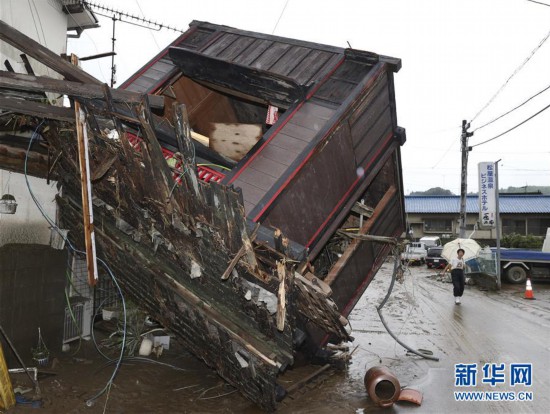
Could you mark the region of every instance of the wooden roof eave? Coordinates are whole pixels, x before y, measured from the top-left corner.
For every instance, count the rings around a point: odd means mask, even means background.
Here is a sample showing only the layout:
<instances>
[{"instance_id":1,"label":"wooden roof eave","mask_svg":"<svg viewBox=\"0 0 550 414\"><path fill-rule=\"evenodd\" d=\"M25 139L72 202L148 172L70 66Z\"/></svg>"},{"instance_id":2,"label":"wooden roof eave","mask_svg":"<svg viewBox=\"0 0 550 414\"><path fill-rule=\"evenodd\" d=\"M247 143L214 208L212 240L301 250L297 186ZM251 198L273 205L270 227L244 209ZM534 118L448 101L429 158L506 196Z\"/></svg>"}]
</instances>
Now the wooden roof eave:
<instances>
[{"instance_id":1,"label":"wooden roof eave","mask_svg":"<svg viewBox=\"0 0 550 414\"><path fill-rule=\"evenodd\" d=\"M302 85L298 85L293 79L264 70L227 62L222 60L210 57L197 52L181 48L171 47L168 54L178 66L184 75L194 80L207 82L214 85L258 98L276 106L282 106L287 107L295 102L304 100L308 89Z\"/></svg>"}]
</instances>

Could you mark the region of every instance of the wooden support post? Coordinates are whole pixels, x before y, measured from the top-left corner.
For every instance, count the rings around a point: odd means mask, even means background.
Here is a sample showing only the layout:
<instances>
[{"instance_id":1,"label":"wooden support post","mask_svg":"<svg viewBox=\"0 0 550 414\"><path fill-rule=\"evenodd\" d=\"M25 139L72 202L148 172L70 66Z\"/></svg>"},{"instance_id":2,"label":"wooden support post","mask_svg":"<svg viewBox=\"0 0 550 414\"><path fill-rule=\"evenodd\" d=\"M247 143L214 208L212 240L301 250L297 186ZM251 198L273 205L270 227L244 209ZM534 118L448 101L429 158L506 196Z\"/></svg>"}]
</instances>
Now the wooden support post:
<instances>
[{"instance_id":1,"label":"wooden support post","mask_svg":"<svg viewBox=\"0 0 550 414\"><path fill-rule=\"evenodd\" d=\"M277 271L279 279L278 298L277 311L276 318L277 328L280 332L284 331L286 315L286 285L285 287L286 279L286 265L284 260L282 260L277 262Z\"/></svg>"},{"instance_id":2,"label":"wooden support post","mask_svg":"<svg viewBox=\"0 0 550 414\"><path fill-rule=\"evenodd\" d=\"M98 278L95 238L93 223L92 196L90 174L89 156L87 130L84 111L82 110L79 102L74 100L78 151L81 178L82 206L86 254L88 277L88 282L90 286L94 286L97 282ZM73 64L77 64L77 58L73 55L71 59Z\"/></svg>"}]
</instances>

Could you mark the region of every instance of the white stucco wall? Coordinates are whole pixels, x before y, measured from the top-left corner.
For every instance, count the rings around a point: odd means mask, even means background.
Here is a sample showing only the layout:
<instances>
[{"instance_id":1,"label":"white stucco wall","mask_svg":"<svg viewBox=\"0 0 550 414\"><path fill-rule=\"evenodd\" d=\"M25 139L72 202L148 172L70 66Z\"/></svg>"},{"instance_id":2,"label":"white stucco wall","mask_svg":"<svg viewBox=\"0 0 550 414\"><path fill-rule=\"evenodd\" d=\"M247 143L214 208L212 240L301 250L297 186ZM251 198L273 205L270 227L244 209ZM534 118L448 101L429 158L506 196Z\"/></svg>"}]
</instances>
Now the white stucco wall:
<instances>
[{"instance_id":1,"label":"white stucco wall","mask_svg":"<svg viewBox=\"0 0 550 414\"><path fill-rule=\"evenodd\" d=\"M16 213L12 215L4 214L0 214L0 246L11 243L16 243L49 244L50 238L50 229L48 224L32 200L26 184L24 175L15 173L10 173L4 170L0 170L0 184L1 194L10 193L15 197L18 204ZM56 182L51 181L49 186L45 180L32 177L29 177L29 184L35 196L47 215L55 222L56 214L56 206L54 198L57 192L56 186Z\"/></svg>"},{"instance_id":2,"label":"white stucco wall","mask_svg":"<svg viewBox=\"0 0 550 414\"><path fill-rule=\"evenodd\" d=\"M57 54L66 53L66 46L67 15L61 10L61 4L59 0L0 0L0 19L52 50ZM49 244L50 236L49 225L40 213L31 198L23 175L0 170L0 196L7 192L9 183L9 193L15 196L18 206L16 214L12 215L0 214L0 245L11 243L26 243ZM57 191L55 181L47 185L46 180L29 177L30 186L49 217L55 220L56 211L55 198ZM27 73L20 57L21 52L4 42L0 42L0 68L5 71L4 62L7 58L16 72ZM38 75L60 78L58 74L33 59L29 58L34 71Z\"/></svg>"},{"instance_id":3,"label":"white stucco wall","mask_svg":"<svg viewBox=\"0 0 550 414\"><path fill-rule=\"evenodd\" d=\"M0 0L0 19L51 50L57 54L66 53L67 14L63 13L60 0ZM5 71L4 62L7 58L16 72L26 73L24 66L20 57L21 52L4 42L0 42L0 61L1 69ZM30 57L31 65L37 75L41 75L60 78L58 74Z\"/></svg>"}]
</instances>

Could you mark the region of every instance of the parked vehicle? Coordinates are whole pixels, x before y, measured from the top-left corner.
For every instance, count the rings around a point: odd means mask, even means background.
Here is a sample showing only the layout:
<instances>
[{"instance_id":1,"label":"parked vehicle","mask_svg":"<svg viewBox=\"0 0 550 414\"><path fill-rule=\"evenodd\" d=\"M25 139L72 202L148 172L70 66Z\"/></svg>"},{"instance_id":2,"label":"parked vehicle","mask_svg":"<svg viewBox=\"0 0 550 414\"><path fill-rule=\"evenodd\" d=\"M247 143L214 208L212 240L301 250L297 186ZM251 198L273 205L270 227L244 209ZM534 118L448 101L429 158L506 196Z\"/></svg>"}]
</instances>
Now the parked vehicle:
<instances>
[{"instance_id":1,"label":"parked vehicle","mask_svg":"<svg viewBox=\"0 0 550 414\"><path fill-rule=\"evenodd\" d=\"M520 284L525 282L527 278L545 280L550 280L550 229L549 227L543 246L542 251L514 248L503 248L500 253L501 259L501 273L505 279L511 283ZM493 253L496 254L496 249L492 248Z\"/></svg>"},{"instance_id":2,"label":"parked vehicle","mask_svg":"<svg viewBox=\"0 0 550 414\"><path fill-rule=\"evenodd\" d=\"M437 247L442 246L442 244L440 238L436 236L427 236L420 238L419 242L424 243L426 249L428 249L432 247Z\"/></svg>"},{"instance_id":3,"label":"parked vehicle","mask_svg":"<svg viewBox=\"0 0 550 414\"><path fill-rule=\"evenodd\" d=\"M518 284L525 283L527 278L536 279L550 280L550 252L545 252L521 249L501 249L501 265L502 275L511 283Z\"/></svg>"},{"instance_id":4,"label":"parked vehicle","mask_svg":"<svg viewBox=\"0 0 550 414\"><path fill-rule=\"evenodd\" d=\"M432 268L436 269L443 268L448 264L447 260L441 256L443 250L443 246L435 246L437 247L432 247L428 249L427 254L425 261L428 268Z\"/></svg>"},{"instance_id":5,"label":"parked vehicle","mask_svg":"<svg viewBox=\"0 0 550 414\"><path fill-rule=\"evenodd\" d=\"M413 265L420 265L425 263L427 251L425 244L422 242L412 242L406 246L405 251L401 255L401 261L403 264L407 263Z\"/></svg>"}]
</instances>

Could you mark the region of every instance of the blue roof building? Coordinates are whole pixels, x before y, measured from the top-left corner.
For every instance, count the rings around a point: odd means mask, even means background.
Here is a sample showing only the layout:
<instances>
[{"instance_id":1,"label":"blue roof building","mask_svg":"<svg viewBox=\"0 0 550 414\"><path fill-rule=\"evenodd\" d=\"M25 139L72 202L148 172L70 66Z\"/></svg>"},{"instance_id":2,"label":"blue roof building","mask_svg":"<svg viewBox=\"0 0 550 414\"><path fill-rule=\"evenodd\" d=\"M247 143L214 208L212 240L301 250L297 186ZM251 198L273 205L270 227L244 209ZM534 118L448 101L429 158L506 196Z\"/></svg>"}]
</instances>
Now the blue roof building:
<instances>
[{"instance_id":1,"label":"blue roof building","mask_svg":"<svg viewBox=\"0 0 550 414\"><path fill-rule=\"evenodd\" d=\"M460 196L405 196L405 208L408 224L413 233L413 237L421 237L425 235L447 235L454 238L458 233L458 221L460 206ZM530 234L540 236L545 236L547 227L550 227L550 195L513 195L500 194L500 200L501 226L503 234L517 233L526 235ZM479 210L478 195L467 196L467 230L471 232L475 231L474 237L480 239L495 239L495 231L479 229L477 224L479 220Z\"/></svg>"}]
</instances>

